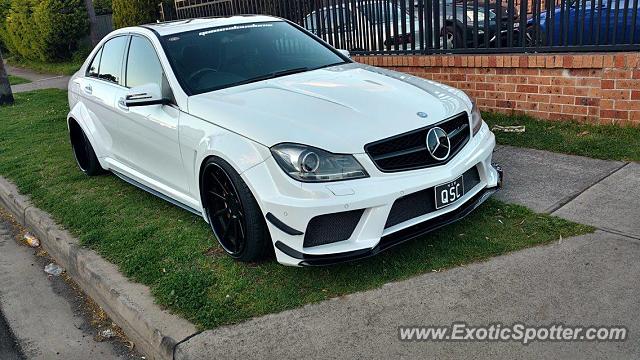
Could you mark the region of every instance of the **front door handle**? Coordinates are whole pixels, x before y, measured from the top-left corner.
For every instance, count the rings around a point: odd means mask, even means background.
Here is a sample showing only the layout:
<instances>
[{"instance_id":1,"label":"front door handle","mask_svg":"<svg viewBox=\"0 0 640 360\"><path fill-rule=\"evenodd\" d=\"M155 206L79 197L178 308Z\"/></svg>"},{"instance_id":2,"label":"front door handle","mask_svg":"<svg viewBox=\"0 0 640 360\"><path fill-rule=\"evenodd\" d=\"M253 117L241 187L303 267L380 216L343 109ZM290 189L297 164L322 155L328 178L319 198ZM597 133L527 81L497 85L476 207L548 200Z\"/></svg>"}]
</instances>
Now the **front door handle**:
<instances>
[{"instance_id":1,"label":"front door handle","mask_svg":"<svg viewBox=\"0 0 640 360\"><path fill-rule=\"evenodd\" d=\"M88 84L84 86L84 90L86 94L91 95L92 93L92 86Z\"/></svg>"},{"instance_id":2,"label":"front door handle","mask_svg":"<svg viewBox=\"0 0 640 360\"><path fill-rule=\"evenodd\" d=\"M124 97L123 97L118 100L117 104L120 109L124 111L128 111L129 109L127 105L126 106L126 101Z\"/></svg>"}]
</instances>

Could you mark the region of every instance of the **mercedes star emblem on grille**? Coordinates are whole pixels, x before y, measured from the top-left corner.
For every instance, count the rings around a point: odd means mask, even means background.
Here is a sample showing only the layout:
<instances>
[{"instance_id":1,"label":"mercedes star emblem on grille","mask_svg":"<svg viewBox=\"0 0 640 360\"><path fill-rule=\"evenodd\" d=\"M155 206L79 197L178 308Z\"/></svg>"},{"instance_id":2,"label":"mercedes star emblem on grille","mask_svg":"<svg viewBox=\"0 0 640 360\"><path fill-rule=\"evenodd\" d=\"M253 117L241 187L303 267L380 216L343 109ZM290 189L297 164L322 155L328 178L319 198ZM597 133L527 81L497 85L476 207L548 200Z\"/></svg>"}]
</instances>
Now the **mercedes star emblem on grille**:
<instances>
[{"instance_id":1,"label":"mercedes star emblem on grille","mask_svg":"<svg viewBox=\"0 0 640 360\"><path fill-rule=\"evenodd\" d=\"M448 135L441 127L435 127L430 129L427 135L426 139L426 143L427 149L432 157L436 160L441 161L445 160L449 157L451 144Z\"/></svg>"}]
</instances>

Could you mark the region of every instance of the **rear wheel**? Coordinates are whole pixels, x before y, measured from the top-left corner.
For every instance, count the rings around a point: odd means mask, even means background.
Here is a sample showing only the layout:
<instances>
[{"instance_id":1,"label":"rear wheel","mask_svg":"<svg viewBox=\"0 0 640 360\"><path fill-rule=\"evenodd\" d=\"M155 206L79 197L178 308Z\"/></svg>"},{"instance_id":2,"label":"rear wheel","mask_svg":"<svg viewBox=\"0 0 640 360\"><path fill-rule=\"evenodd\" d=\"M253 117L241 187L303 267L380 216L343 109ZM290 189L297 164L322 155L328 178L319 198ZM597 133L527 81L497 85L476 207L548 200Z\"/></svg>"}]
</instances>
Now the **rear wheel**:
<instances>
[{"instance_id":1,"label":"rear wheel","mask_svg":"<svg viewBox=\"0 0 640 360\"><path fill-rule=\"evenodd\" d=\"M73 152L78 166L82 172L89 176L99 175L105 172L102 168L97 158L94 150L89 140L84 132L81 128L75 121L71 121L69 125L70 137Z\"/></svg>"},{"instance_id":2,"label":"rear wheel","mask_svg":"<svg viewBox=\"0 0 640 360\"><path fill-rule=\"evenodd\" d=\"M232 166L222 159L215 157L208 160L203 170L201 183L203 203L211 227L220 244L229 256L241 261L248 262L259 260L264 257L272 246L265 220L259 207L249 188Z\"/></svg>"}]
</instances>

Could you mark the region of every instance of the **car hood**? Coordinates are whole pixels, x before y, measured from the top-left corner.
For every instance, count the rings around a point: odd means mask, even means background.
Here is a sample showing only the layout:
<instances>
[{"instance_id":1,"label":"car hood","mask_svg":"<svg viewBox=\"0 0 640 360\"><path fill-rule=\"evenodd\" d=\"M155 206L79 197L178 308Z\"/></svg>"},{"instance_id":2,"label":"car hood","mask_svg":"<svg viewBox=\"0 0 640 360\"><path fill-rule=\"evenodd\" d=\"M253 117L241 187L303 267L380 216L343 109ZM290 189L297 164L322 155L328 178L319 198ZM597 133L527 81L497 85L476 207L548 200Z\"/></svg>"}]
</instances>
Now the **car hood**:
<instances>
[{"instance_id":1,"label":"car hood","mask_svg":"<svg viewBox=\"0 0 640 360\"><path fill-rule=\"evenodd\" d=\"M189 113L204 120L225 128L269 147L284 142L299 143L317 147L336 153L363 153L365 144L430 125L471 108L471 101L462 91L431 81L401 73L355 63L343 65L287 76L193 96L189 98Z\"/></svg>"}]
</instances>

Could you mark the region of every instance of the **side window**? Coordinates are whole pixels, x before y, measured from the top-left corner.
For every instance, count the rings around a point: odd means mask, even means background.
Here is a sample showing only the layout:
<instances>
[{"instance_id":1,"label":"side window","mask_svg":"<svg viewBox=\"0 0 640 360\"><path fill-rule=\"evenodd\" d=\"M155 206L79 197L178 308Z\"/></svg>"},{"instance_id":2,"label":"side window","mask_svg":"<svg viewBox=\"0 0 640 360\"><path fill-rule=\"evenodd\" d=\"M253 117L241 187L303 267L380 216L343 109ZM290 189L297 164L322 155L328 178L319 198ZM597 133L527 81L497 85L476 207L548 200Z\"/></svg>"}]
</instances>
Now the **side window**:
<instances>
[{"instance_id":1,"label":"side window","mask_svg":"<svg viewBox=\"0 0 640 360\"><path fill-rule=\"evenodd\" d=\"M109 40L104 46L102 52L102 59L100 63L99 74L100 79L122 85L124 85L122 78L122 64L124 53L127 43L128 38L125 36L121 36Z\"/></svg>"},{"instance_id":2,"label":"side window","mask_svg":"<svg viewBox=\"0 0 640 360\"><path fill-rule=\"evenodd\" d=\"M127 63L126 78L126 86L131 88L151 83L157 84L162 90L163 86L163 70L153 45L145 38L138 36L133 36L130 45Z\"/></svg>"},{"instance_id":3,"label":"side window","mask_svg":"<svg viewBox=\"0 0 640 360\"><path fill-rule=\"evenodd\" d=\"M102 48L100 48L100 49L96 54L92 61L87 70L87 76L92 77L98 77L99 75L99 69L102 52Z\"/></svg>"}]
</instances>

